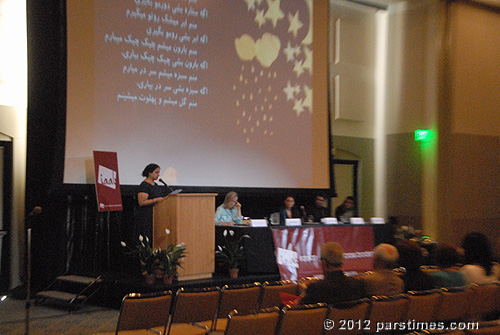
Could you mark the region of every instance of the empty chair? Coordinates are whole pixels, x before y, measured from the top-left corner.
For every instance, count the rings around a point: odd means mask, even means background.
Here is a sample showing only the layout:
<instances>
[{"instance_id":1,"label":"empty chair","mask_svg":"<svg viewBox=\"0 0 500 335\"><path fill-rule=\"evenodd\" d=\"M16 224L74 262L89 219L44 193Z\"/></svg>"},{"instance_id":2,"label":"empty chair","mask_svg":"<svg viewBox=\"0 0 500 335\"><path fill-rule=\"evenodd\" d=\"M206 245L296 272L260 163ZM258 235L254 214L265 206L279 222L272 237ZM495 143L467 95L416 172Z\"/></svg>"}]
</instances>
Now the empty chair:
<instances>
[{"instance_id":1,"label":"empty chair","mask_svg":"<svg viewBox=\"0 0 500 335\"><path fill-rule=\"evenodd\" d=\"M224 333L226 335L274 335L278 322L280 314L280 310L277 306L272 308L265 309L255 313L247 314L239 313L237 310L233 311L229 314L226 329Z\"/></svg>"},{"instance_id":2,"label":"empty chair","mask_svg":"<svg viewBox=\"0 0 500 335\"><path fill-rule=\"evenodd\" d=\"M368 319L370 320L369 328L364 331L369 334L374 333L381 334L390 333L394 330L399 330L391 327L386 327L382 330L377 329L377 325L384 324L393 325L397 323L406 321L406 317L409 300L407 296L403 294L391 296L374 296L370 298L370 307Z\"/></svg>"},{"instance_id":3,"label":"empty chair","mask_svg":"<svg viewBox=\"0 0 500 335\"><path fill-rule=\"evenodd\" d=\"M466 319L468 313L470 302L472 289L468 286L467 287L453 288L442 288L441 296L439 300L438 305L435 311L435 319L438 321L458 321Z\"/></svg>"},{"instance_id":4,"label":"empty chair","mask_svg":"<svg viewBox=\"0 0 500 335\"><path fill-rule=\"evenodd\" d=\"M441 297L441 290L437 289L432 290L420 291L411 291L407 292L407 294L409 301L407 312L406 319L411 320L416 320L419 322L429 322L435 320L435 310L437 307Z\"/></svg>"},{"instance_id":5,"label":"empty chair","mask_svg":"<svg viewBox=\"0 0 500 335\"><path fill-rule=\"evenodd\" d=\"M499 309L500 293L500 283L498 282L476 285L471 285L471 296L472 300L470 306L468 317L469 319L478 320L486 320L491 319L497 317L496 313Z\"/></svg>"},{"instance_id":6,"label":"empty chair","mask_svg":"<svg viewBox=\"0 0 500 335\"><path fill-rule=\"evenodd\" d=\"M259 308L259 303L261 291L261 283L252 283L254 284L232 285L227 285L222 288L217 314L217 316L213 325L212 330L223 331L226 329L228 316L231 311L236 310L240 313L255 313Z\"/></svg>"},{"instance_id":7,"label":"empty chair","mask_svg":"<svg viewBox=\"0 0 500 335\"><path fill-rule=\"evenodd\" d=\"M328 315L329 310L327 305L322 303L308 305L292 306L286 305L281 311L280 319L278 325L276 335L319 335L323 334L324 328L324 322Z\"/></svg>"},{"instance_id":8,"label":"empty chair","mask_svg":"<svg viewBox=\"0 0 500 335\"><path fill-rule=\"evenodd\" d=\"M122 300L120 311L115 332L105 333L98 333L99 335L120 334L126 332L132 334L153 334L149 329L155 328L164 333L168 323L172 300L172 291L162 291L164 292L144 294L132 293L126 295Z\"/></svg>"},{"instance_id":9,"label":"empty chair","mask_svg":"<svg viewBox=\"0 0 500 335\"><path fill-rule=\"evenodd\" d=\"M337 303L330 306L329 316L327 318L332 321L330 328L326 323L325 326L326 334L332 335L341 334L349 334L354 335L359 334L363 334L364 328L368 326L366 321L370 306L370 300L367 298L357 300Z\"/></svg>"},{"instance_id":10,"label":"empty chair","mask_svg":"<svg viewBox=\"0 0 500 335\"><path fill-rule=\"evenodd\" d=\"M215 318L220 295L220 287L211 287L209 288L187 290L183 288L179 289L176 293L174 304L172 310L171 320L167 328L167 334L178 335L176 334L191 335L197 335L206 334L210 329L210 327L213 323ZM154 331L164 331L155 326ZM150 311L149 307L146 312Z\"/></svg>"},{"instance_id":11,"label":"empty chair","mask_svg":"<svg viewBox=\"0 0 500 335\"><path fill-rule=\"evenodd\" d=\"M265 282L262 287L262 292L260 304L260 309L270 308L276 306L282 306L281 292L294 295L298 295L298 285L291 281L278 281L274 282Z\"/></svg>"}]
</instances>

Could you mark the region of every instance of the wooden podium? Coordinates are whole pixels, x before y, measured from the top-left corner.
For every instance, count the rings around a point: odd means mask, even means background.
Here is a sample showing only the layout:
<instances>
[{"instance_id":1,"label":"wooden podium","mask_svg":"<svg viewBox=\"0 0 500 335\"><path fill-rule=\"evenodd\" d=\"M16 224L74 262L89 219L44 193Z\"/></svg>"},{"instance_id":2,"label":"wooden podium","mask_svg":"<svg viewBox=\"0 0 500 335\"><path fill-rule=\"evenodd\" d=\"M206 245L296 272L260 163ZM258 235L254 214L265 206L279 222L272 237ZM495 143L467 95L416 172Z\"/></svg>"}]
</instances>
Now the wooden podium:
<instances>
[{"instance_id":1,"label":"wooden podium","mask_svg":"<svg viewBox=\"0 0 500 335\"><path fill-rule=\"evenodd\" d=\"M215 224L214 220L215 212L215 193L180 193L175 195L170 195L155 205L153 211L153 247L165 249L168 244L178 244L182 243L186 244L186 251L187 255L182 263L184 268L178 268L179 280L185 280L207 278L211 278L214 271L215 257ZM170 229L170 234L166 234L165 229Z\"/></svg>"}]
</instances>

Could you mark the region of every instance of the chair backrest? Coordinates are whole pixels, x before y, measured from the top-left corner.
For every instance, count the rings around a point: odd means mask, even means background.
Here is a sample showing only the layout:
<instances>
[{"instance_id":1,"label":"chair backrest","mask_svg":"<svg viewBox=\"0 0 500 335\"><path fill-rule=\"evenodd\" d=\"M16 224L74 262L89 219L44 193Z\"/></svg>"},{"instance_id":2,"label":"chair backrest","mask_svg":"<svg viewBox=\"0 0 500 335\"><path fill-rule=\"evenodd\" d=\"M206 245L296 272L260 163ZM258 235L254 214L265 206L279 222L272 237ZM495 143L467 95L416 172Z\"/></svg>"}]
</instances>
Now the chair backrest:
<instances>
[{"instance_id":1,"label":"chair backrest","mask_svg":"<svg viewBox=\"0 0 500 335\"><path fill-rule=\"evenodd\" d=\"M441 290L437 289L421 291L411 291L407 292L407 294L409 301L406 319L411 320L417 320L420 322L426 322L435 321L435 309L437 308L439 301L441 297Z\"/></svg>"},{"instance_id":2,"label":"chair backrest","mask_svg":"<svg viewBox=\"0 0 500 335\"><path fill-rule=\"evenodd\" d=\"M254 284L232 285L227 285L222 288L217 316L219 318L226 318L231 311L236 309L241 313L255 313L259 308L259 303L261 291L261 283L252 283Z\"/></svg>"},{"instance_id":3,"label":"chair backrest","mask_svg":"<svg viewBox=\"0 0 500 335\"><path fill-rule=\"evenodd\" d=\"M328 305L321 303L317 304L294 306L287 305L282 309L276 335L322 335L324 330L324 324L329 312Z\"/></svg>"},{"instance_id":4,"label":"chair backrest","mask_svg":"<svg viewBox=\"0 0 500 335\"><path fill-rule=\"evenodd\" d=\"M247 314L243 314L233 310L229 315L229 319L224 334L227 335L274 335L278 322L280 314L280 310L277 306L273 308L265 309L255 313Z\"/></svg>"},{"instance_id":5,"label":"chair backrest","mask_svg":"<svg viewBox=\"0 0 500 335\"><path fill-rule=\"evenodd\" d=\"M472 290L470 286L465 287L447 288L442 288L441 296L436 309L435 310L435 319L439 321L456 321L463 320L467 317L468 313Z\"/></svg>"},{"instance_id":6,"label":"chair backrest","mask_svg":"<svg viewBox=\"0 0 500 335\"><path fill-rule=\"evenodd\" d=\"M370 302L369 298L359 299L359 300L337 303L333 305L330 305L330 309L328 319L332 321L329 328L327 323L325 326L326 334L343 334L341 335L350 334L354 335L359 334L363 334L363 329L367 326L367 318L370 306Z\"/></svg>"},{"instance_id":7,"label":"chair backrest","mask_svg":"<svg viewBox=\"0 0 500 335\"><path fill-rule=\"evenodd\" d=\"M166 327L169 319L172 300L172 291L162 291L164 292L146 294L132 293L128 294L123 298L117 324L116 333L125 330L148 329L153 327L164 326Z\"/></svg>"},{"instance_id":8,"label":"chair backrest","mask_svg":"<svg viewBox=\"0 0 500 335\"><path fill-rule=\"evenodd\" d=\"M219 287L208 287L210 288L196 289L191 289L189 290L182 288L177 291L172 314L172 323L185 323L203 321L214 321L216 314L221 291Z\"/></svg>"},{"instance_id":9,"label":"chair backrest","mask_svg":"<svg viewBox=\"0 0 500 335\"><path fill-rule=\"evenodd\" d=\"M496 325L498 326L490 326L482 328L475 330L471 330L464 334L477 335L496 335L500 334L500 325Z\"/></svg>"},{"instance_id":10,"label":"chair backrest","mask_svg":"<svg viewBox=\"0 0 500 335\"><path fill-rule=\"evenodd\" d=\"M281 297L280 292L288 293L289 294L298 295L298 285L291 281L277 281L275 282L265 282L262 286L262 293L260 301L260 309L270 308L276 306L281 306L283 305Z\"/></svg>"},{"instance_id":11,"label":"chair backrest","mask_svg":"<svg viewBox=\"0 0 500 335\"><path fill-rule=\"evenodd\" d=\"M370 299L370 308L368 318L370 321L369 325L371 329L366 329L364 333L380 333L377 329L376 325L383 323L389 323L393 324L405 321L406 317L409 300L406 294L398 294L400 295L388 296L372 296Z\"/></svg>"},{"instance_id":12,"label":"chair backrest","mask_svg":"<svg viewBox=\"0 0 500 335\"><path fill-rule=\"evenodd\" d=\"M493 320L495 321L484 322L480 322L478 323L478 327L475 328L477 329L471 329L466 331L466 334L479 335L496 335L500 334L500 320Z\"/></svg>"},{"instance_id":13,"label":"chair backrest","mask_svg":"<svg viewBox=\"0 0 500 335\"><path fill-rule=\"evenodd\" d=\"M437 330L424 330L416 331L406 334L407 335L465 335L467 334L463 331L459 330L439 330L435 329Z\"/></svg>"},{"instance_id":14,"label":"chair backrest","mask_svg":"<svg viewBox=\"0 0 500 335\"><path fill-rule=\"evenodd\" d=\"M500 282L494 282L492 283L482 284L478 285L476 284L471 286L471 298L472 298L469 311L468 318L475 320L483 320L500 308L500 303L499 305L500 297Z\"/></svg>"}]
</instances>

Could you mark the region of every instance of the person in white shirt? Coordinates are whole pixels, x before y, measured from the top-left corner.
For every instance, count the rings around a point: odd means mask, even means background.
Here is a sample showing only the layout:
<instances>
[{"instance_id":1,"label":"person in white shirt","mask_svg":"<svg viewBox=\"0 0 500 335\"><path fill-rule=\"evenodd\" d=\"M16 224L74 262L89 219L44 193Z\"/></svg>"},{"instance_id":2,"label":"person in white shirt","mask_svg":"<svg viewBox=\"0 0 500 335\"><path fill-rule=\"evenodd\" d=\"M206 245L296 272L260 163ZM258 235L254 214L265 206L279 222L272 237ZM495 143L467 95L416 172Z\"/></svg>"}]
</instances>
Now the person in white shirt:
<instances>
[{"instance_id":1,"label":"person in white shirt","mask_svg":"<svg viewBox=\"0 0 500 335\"><path fill-rule=\"evenodd\" d=\"M465 236L462 242L462 247L464 251L465 260L465 264L460 268L460 272L463 273L466 278L468 283L482 284L497 281L500 279L500 264L493 261L493 255L490 242L485 234L478 232L471 232Z\"/></svg>"}]
</instances>

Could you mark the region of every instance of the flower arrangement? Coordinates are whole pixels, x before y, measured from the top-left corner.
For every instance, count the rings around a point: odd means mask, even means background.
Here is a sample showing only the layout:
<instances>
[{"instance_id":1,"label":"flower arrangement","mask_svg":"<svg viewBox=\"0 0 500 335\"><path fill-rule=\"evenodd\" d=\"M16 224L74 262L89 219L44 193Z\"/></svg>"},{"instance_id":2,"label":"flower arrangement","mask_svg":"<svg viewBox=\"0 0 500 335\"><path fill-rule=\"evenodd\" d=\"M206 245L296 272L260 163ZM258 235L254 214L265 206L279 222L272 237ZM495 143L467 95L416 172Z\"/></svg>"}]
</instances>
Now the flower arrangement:
<instances>
[{"instance_id":1,"label":"flower arrangement","mask_svg":"<svg viewBox=\"0 0 500 335\"><path fill-rule=\"evenodd\" d=\"M122 240L121 245L127 249L126 253L135 257L140 261L141 272L144 276L153 275L157 279L163 278L165 276L170 278L170 280L177 275L177 268L182 266L182 261L186 254L186 245L183 243L176 245L172 244L168 245L166 249L157 248L153 248L151 241L148 237L144 237L140 234L139 239L139 243L134 248L130 248ZM170 232L168 229L166 229L167 236Z\"/></svg>"},{"instance_id":2,"label":"flower arrangement","mask_svg":"<svg viewBox=\"0 0 500 335\"><path fill-rule=\"evenodd\" d=\"M218 250L216 250L216 259L218 263L222 263L227 265L229 269L235 269L239 268L240 264L244 258L244 248L242 242L244 238L251 238L246 234L237 239L233 238L234 234L234 230L224 230L223 234L225 243L225 245L217 245Z\"/></svg>"}]
</instances>

